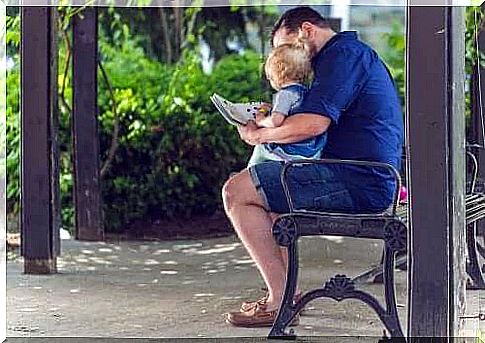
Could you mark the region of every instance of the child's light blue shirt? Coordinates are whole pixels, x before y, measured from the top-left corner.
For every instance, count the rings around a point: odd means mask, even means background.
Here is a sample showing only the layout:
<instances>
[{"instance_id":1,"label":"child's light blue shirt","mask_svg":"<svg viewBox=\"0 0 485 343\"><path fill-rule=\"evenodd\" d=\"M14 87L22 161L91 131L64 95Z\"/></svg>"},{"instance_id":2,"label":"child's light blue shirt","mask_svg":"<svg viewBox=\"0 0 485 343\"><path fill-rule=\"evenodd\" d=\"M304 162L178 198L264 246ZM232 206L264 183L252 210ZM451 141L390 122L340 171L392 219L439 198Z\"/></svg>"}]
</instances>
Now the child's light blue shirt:
<instances>
[{"instance_id":1,"label":"child's light blue shirt","mask_svg":"<svg viewBox=\"0 0 485 343\"><path fill-rule=\"evenodd\" d=\"M279 157L283 160L310 159L320 158L321 151L325 145L327 136L325 134L297 142L288 144L270 143L262 145L266 151ZM300 106L305 96L308 91L307 87L299 83L292 83L280 89L274 96L272 111L278 112L286 116L290 116L294 114L294 109Z\"/></svg>"}]
</instances>

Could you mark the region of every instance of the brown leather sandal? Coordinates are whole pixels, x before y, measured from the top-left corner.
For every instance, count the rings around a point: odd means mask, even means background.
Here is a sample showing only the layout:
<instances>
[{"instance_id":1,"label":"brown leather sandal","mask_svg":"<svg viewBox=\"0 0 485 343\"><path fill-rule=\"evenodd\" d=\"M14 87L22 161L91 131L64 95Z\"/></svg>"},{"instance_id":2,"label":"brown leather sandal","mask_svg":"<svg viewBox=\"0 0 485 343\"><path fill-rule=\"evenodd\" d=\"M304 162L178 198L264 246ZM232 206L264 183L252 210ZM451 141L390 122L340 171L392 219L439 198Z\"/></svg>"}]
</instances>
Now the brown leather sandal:
<instances>
[{"instance_id":1,"label":"brown leather sandal","mask_svg":"<svg viewBox=\"0 0 485 343\"><path fill-rule=\"evenodd\" d=\"M241 312L246 312L252 309L256 306L257 303L265 303L267 300L269 296L269 292L265 292L267 293L262 297L255 301L245 301L241 304L240 311Z\"/></svg>"},{"instance_id":2,"label":"brown leather sandal","mask_svg":"<svg viewBox=\"0 0 485 343\"><path fill-rule=\"evenodd\" d=\"M259 303L261 304L266 303L267 300L269 296L269 295L268 291L264 296L259 299L255 301L245 301L241 304L240 311L241 312L246 312L250 310ZM299 301L302 297L302 293L300 291L300 293L294 295L294 301L295 303ZM301 310L304 311L304 309Z\"/></svg>"},{"instance_id":3,"label":"brown leather sandal","mask_svg":"<svg viewBox=\"0 0 485 343\"><path fill-rule=\"evenodd\" d=\"M256 302L256 305L247 311L243 312L240 311L236 312L226 313L226 321L231 324L235 326L252 328L253 327L271 327L276 319L278 309L267 311L267 305L265 302L263 303ZM299 315L296 315L292 322L291 322L290 326L294 326L299 324Z\"/></svg>"}]
</instances>

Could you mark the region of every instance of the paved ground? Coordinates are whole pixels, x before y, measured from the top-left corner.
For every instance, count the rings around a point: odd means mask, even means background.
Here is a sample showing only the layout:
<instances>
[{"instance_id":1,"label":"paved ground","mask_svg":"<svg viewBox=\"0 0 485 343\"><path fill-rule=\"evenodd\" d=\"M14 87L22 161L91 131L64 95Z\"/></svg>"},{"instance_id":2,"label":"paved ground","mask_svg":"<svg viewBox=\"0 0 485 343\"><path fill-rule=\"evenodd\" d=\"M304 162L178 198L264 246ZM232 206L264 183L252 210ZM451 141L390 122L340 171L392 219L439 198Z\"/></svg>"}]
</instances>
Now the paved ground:
<instances>
[{"instance_id":1,"label":"paved ground","mask_svg":"<svg viewBox=\"0 0 485 343\"><path fill-rule=\"evenodd\" d=\"M48 276L30 276L22 274L22 260L18 257L9 260L7 266L7 336L12 337L128 337L265 337L269 329L249 329L235 328L223 322L223 313L238 308L242 300L259 297L262 283L253 264L236 238L230 237L207 240L160 242L132 242L92 243L64 240L62 256L59 260L59 274ZM302 289L318 286L336 273L355 275L380 259L380 243L361 240L317 237L303 239L300 247ZM329 300L316 300L295 330L301 336L381 336L383 328L374 313L357 301L336 302ZM405 330L406 310L406 272L396 272L399 309ZM478 314L480 304L485 305L485 295L469 291L468 314ZM478 319L469 319L466 324L471 336L478 330ZM364 288L382 296L381 285L368 284ZM9 342L22 342L21 338Z\"/></svg>"}]
</instances>

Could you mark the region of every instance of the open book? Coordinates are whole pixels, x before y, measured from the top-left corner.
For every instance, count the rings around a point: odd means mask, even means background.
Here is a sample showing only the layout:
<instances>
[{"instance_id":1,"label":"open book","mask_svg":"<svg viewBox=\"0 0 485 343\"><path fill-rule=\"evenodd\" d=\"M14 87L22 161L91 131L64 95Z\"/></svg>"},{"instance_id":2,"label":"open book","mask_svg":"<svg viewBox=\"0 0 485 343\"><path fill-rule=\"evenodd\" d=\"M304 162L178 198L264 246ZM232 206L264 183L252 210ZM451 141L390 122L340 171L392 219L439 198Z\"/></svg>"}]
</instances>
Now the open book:
<instances>
[{"instance_id":1,"label":"open book","mask_svg":"<svg viewBox=\"0 0 485 343\"><path fill-rule=\"evenodd\" d=\"M243 103L233 103L225 99L218 94L214 93L210 98L212 102L221 114L230 124L235 125L246 125L249 120L254 120L255 117L258 110L263 103L259 102Z\"/></svg>"}]
</instances>

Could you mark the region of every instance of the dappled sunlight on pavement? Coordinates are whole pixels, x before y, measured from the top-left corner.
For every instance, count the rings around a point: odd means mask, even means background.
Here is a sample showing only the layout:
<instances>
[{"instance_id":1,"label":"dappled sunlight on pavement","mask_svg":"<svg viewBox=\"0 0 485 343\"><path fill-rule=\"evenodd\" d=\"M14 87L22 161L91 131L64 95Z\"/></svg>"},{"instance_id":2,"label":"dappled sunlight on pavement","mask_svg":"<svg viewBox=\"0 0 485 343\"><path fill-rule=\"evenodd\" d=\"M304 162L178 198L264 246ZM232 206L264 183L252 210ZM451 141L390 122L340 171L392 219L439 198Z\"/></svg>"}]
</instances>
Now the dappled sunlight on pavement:
<instances>
[{"instance_id":1,"label":"dappled sunlight on pavement","mask_svg":"<svg viewBox=\"0 0 485 343\"><path fill-rule=\"evenodd\" d=\"M23 275L22 257L12 257L8 263L7 327L9 336L84 336L117 337L198 337L267 336L269 328L251 329L235 328L224 322L223 313L238 309L243 300L261 297L263 283L252 260L235 236L216 239L162 242L80 242L66 239L62 243L62 254L58 259L59 274L46 276ZM380 242L336 237L329 238L303 238L300 245L302 290L318 287L335 274L355 275L379 261L381 250ZM376 315L361 303L354 301L339 303L328 300L317 300L309 305L296 330L301 335L382 335L382 327ZM406 319L406 272L396 272L399 309L403 323ZM364 287L382 298L382 285L369 284Z\"/></svg>"}]
</instances>

